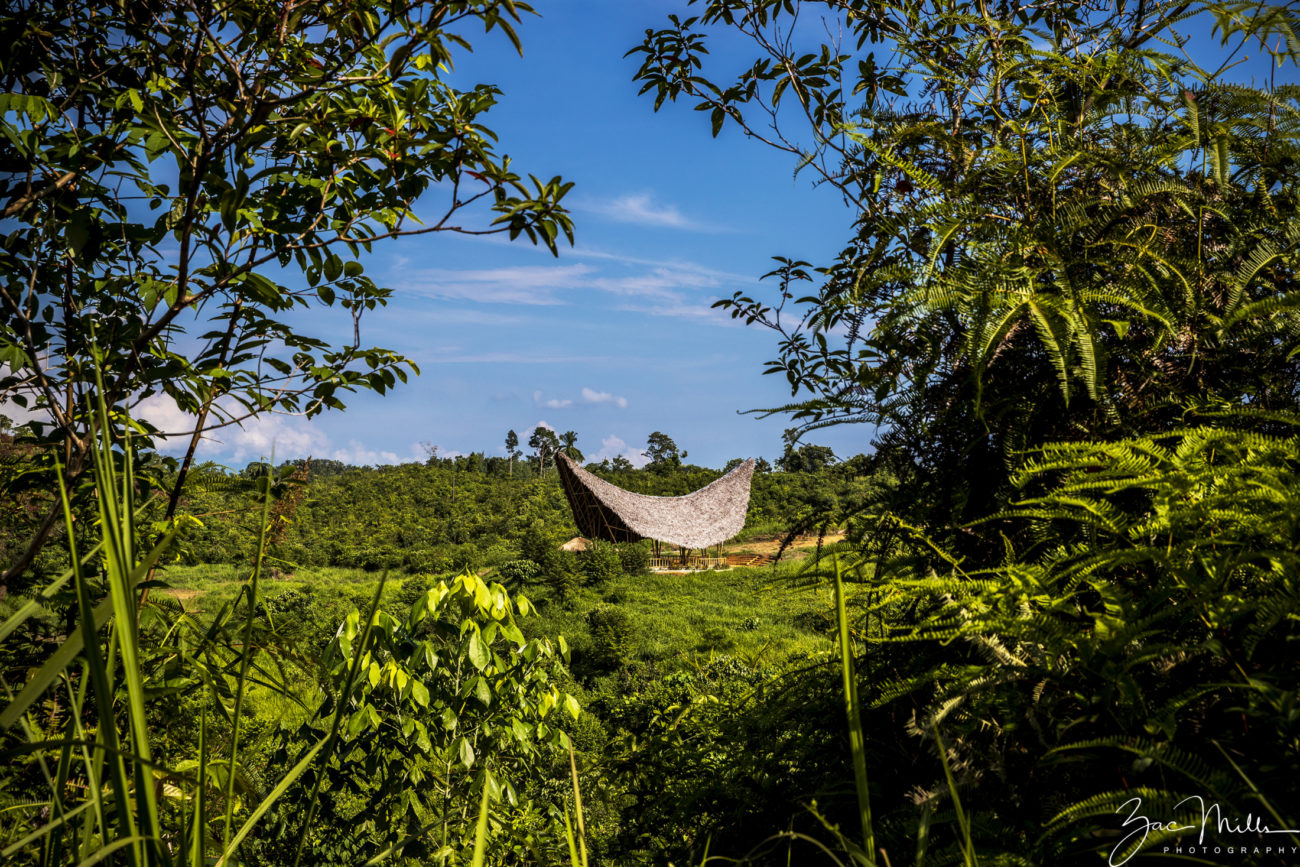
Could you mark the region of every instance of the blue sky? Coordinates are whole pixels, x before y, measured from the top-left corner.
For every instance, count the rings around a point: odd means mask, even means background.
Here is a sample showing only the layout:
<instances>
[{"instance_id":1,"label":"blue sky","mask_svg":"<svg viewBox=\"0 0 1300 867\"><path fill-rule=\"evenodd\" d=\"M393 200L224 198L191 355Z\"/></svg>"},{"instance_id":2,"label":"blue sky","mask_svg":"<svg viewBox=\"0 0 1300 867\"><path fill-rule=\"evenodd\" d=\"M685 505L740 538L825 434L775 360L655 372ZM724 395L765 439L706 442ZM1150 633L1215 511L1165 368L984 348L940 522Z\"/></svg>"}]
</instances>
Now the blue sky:
<instances>
[{"instance_id":1,"label":"blue sky","mask_svg":"<svg viewBox=\"0 0 1300 867\"><path fill-rule=\"evenodd\" d=\"M736 290L764 291L758 280L778 254L824 262L847 237L851 217L833 194L793 175L791 160L729 131L712 140L706 116L678 105L654 114L651 96L637 97L636 59L623 57L647 28L665 26L667 13L684 5L666 2L564 0L539 4L544 17L528 16L519 29L525 47L522 59L497 34L472 39L476 51L458 58L452 80L459 87L493 82L504 94L486 120L521 174L560 175L576 184L566 199L576 223L576 246L557 257L525 243L438 233L377 244L365 267L379 283L395 290L390 306L363 319L362 341L397 350L416 360L423 374L387 396L354 395L347 411L306 420L279 417L216 433L200 456L240 466L274 450L277 459L309 454L371 464L424 458L423 442L436 444L441 454L475 451L503 455L505 433L513 427L522 439L536 423L579 433L578 445L590 459L625 454L635 460L651 431L665 431L698 464L720 466L732 457L779 456L786 418L760 419L737 411L783 404L791 398L782 381L761 375L764 361L776 354L772 333L739 325L709 305ZM871 431L858 426L818 437L844 456L867 450ZM350 337L351 319L335 310L311 316L310 327L341 341Z\"/></svg>"},{"instance_id":2,"label":"blue sky","mask_svg":"<svg viewBox=\"0 0 1300 867\"><path fill-rule=\"evenodd\" d=\"M526 243L438 234L378 244L365 266L378 282L395 290L390 306L364 319L362 341L400 351L416 361L424 373L388 396L355 395L346 413L330 413L313 421L279 416L217 433L200 456L238 466L274 452L277 460L310 454L365 464L424 459L423 443L435 444L442 455L475 451L503 455L506 430L514 428L523 440L537 423L579 433L578 445L591 460L623 454L636 460L651 431L664 431L699 464L720 466L732 457L779 456L786 417L759 418L739 411L789 402L784 380L760 374L777 347L772 332L738 325L709 305L736 290L767 292L758 281L775 254L826 263L848 237L851 215L829 189L813 187L810 175L796 177L789 157L747 141L730 128L711 139L707 116L681 104L653 113L651 96L638 97L632 75L638 62L622 55L685 4L666 0L542 0L543 17L529 16L519 28L525 46L522 59L499 35L474 36L475 53L458 58L452 81L463 88L484 81L504 90L488 121L519 172L562 177L577 184L566 200L576 221L576 246L555 257ZM808 436L844 457L869 449L870 428L848 425ZM351 319L335 311L312 315L309 325L323 336L347 342ZM730 65L727 44L715 46L714 59L730 71L747 56L738 52Z\"/></svg>"}]
</instances>

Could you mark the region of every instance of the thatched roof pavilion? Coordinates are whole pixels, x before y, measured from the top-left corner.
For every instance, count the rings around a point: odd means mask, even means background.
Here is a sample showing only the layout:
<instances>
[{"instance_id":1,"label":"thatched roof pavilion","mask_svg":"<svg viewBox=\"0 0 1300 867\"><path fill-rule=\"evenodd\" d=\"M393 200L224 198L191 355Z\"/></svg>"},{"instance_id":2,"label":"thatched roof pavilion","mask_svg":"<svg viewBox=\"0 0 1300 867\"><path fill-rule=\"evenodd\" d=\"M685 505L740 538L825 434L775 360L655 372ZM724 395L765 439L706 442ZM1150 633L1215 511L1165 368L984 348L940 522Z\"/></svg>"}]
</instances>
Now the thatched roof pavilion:
<instances>
[{"instance_id":1,"label":"thatched roof pavilion","mask_svg":"<svg viewBox=\"0 0 1300 867\"><path fill-rule=\"evenodd\" d=\"M556 465L579 530L585 537L617 542L633 542L648 538L687 549L701 549L719 544L737 535L744 526L755 462L749 459L718 480L687 495L675 497L657 497L629 492L599 478L560 453Z\"/></svg>"}]
</instances>

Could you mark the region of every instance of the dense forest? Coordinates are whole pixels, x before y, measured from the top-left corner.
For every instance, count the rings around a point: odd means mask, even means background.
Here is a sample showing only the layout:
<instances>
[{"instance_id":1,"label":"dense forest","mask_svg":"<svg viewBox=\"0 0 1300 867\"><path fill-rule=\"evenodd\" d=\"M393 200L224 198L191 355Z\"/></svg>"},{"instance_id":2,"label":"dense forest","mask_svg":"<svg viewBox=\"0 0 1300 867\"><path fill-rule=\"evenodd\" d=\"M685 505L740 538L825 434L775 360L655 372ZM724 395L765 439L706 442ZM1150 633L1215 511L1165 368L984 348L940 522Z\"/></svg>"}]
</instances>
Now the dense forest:
<instances>
[{"instance_id":1,"label":"dense forest","mask_svg":"<svg viewBox=\"0 0 1300 867\"><path fill-rule=\"evenodd\" d=\"M766 371L790 387L787 405L744 409L788 419L783 454L756 472L745 530L727 547L748 565L704 572L650 572L647 542L561 548L576 532L554 465L560 451L581 460L576 432L507 433L505 451L364 468L314 458L225 469L202 459L203 434L278 412L314 417L364 391L400 394L416 362L360 341L359 319L394 296L367 273L373 249L413 231L500 235L555 251L574 240L568 181L519 174L486 124L498 90L450 85L451 59L478 39L512 39L528 4L504 0L185 4L24 0L0 11L0 167L0 397L32 418L0 430L0 860L15 864L860 865L1290 864L1300 858L1300 92L1300 20L1293 3L695 0L623 48L654 111L692 108L745 146L772 148L849 207L841 253L819 264L777 255L766 293L735 291L714 308L774 340ZM678 497L733 467L702 468L657 430L640 469L618 458L588 468L627 491ZM132 409L163 394L194 423L177 445ZM862 454L841 459L813 441L822 428L848 425L862 432ZM306 332L300 312L341 313L348 337L338 344ZM1243 45L1268 58L1271 75L1255 81L1235 69ZM708 62L717 43L746 60L730 78Z\"/></svg>"},{"instance_id":2,"label":"dense forest","mask_svg":"<svg viewBox=\"0 0 1300 867\"><path fill-rule=\"evenodd\" d=\"M273 468L257 462L236 473L212 465L195 467L181 507L203 524L185 536L184 563L246 563L256 528L256 517L249 518L244 500L266 474L278 496L275 512L284 527L277 535L277 555L287 568L333 566L375 571L389 569L409 574L483 569L516 559L540 537L559 544L579 535L553 468L540 469L538 460L517 463L517 478L504 459L471 455L395 466L349 467L335 461L298 460ZM870 461L860 455L846 461L826 462L815 471L772 469L758 473L753 482L745 532L739 538L823 532L846 515L860 512L888 477L872 475ZM725 472L686 464L613 469L608 462L590 468L626 490L658 496L680 496L713 482ZM801 451L825 447L803 445L777 460L777 467L800 467Z\"/></svg>"}]
</instances>

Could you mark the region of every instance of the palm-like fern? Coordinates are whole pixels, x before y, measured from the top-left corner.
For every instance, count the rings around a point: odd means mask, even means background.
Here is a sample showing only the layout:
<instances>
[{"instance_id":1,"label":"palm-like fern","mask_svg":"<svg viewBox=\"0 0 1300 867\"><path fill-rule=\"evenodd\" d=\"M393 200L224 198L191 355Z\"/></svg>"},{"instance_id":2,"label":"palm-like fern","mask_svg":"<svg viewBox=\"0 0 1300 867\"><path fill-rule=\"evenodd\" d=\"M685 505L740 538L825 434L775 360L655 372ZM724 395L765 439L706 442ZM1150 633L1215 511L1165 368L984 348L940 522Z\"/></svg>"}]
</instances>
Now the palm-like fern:
<instances>
[{"instance_id":1,"label":"palm-like fern","mask_svg":"<svg viewBox=\"0 0 1300 867\"><path fill-rule=\"evenodd\" d=\"M1300 441L1290 433L1265 432L1248 415L1236 425L1206 425L1112 443L1066 443L1039 449L1014 478L1023 496L1007 509L967 529L1007 539L1006 562L967 572L957 560L938 558L922 531L890 519L904 543L893 558L865 560L854 570L870 593L861 634L871 644L863 663L884 681L868 687L880 714L911 706L919 721L910 730L918 738L938 724L954 753L961 783L993 814L981 852L1031 852L1044 863L1096 847L1108 852L1123 839L1121 805L1140 795L1151 818L1173 819L1172 806L1191 794L1220 805L1224 815L1260 814L1267 801L1293 789L1300 736L1295 709L1300 677L1293 660L1300 635ZM1007 829L1022 819L1041 829L1032 845ZM1262 423L1275 428L1285 421L1273 416ZM1148 846L1174 835L1151 836Z\"/></svg>"}]
</instances>

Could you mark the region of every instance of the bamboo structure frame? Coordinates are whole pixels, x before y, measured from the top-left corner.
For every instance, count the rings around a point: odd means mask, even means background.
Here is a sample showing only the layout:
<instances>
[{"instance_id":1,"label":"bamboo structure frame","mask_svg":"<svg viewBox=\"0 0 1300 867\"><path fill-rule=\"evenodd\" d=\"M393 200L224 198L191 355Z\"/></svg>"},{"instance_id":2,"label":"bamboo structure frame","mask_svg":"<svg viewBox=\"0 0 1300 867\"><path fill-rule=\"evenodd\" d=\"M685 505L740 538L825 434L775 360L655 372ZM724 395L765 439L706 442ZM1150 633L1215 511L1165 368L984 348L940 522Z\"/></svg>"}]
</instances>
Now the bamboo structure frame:
<instances>
[{"instance_id":1,"label":"bamboo structure frame","mask_svg":"<svg viewBox=\"0 0 1300 867\"><path fill-rule=\"evenodd\" d=\"M656 561L668 564L675 558L663 556L662 542L677 546L676 568L711 568L725 564L720 545L740 532L744 525L755 461L747 460L726 475L701 489L680 497L657 497L629 492L591 474L560 452L556 465L578 529L584 536L614 542L630 542L653 539L652 569ZM716 554L710 555L704 550L717 546Z\"/></svg>"}]
</instances>

